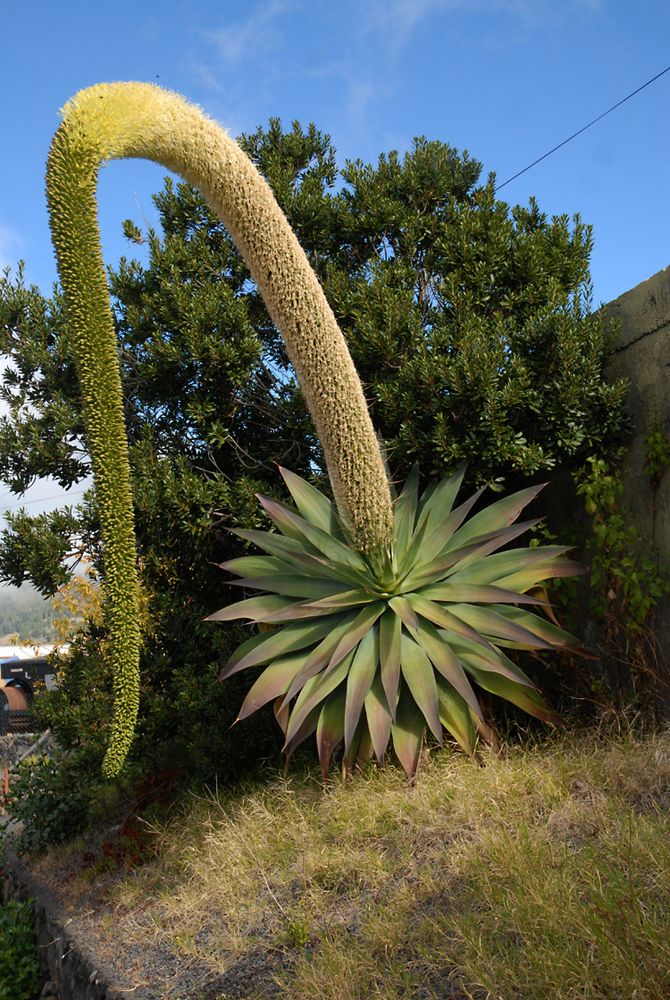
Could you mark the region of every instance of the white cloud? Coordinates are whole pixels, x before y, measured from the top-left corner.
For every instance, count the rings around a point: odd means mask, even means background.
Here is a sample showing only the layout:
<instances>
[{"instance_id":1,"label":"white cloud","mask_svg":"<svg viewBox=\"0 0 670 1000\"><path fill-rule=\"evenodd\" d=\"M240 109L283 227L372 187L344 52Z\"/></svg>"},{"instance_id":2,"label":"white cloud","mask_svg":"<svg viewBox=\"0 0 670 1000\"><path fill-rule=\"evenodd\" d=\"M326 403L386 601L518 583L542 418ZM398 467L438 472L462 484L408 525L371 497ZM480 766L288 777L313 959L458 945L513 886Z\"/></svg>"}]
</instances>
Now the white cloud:
<instances>
[{"instance_id":1,"label":"white cloud","mask_svg":"<svg viewBox=\"0 0 670 1000\"><path fill-rule=\"evenodd\" d=\"M213 27L192 27L190 32L196 44L184 61L184 69L207 96L207 108L225 127L230 134L237 135L257 126L255 116L249 114L255 103L242 85L251 71L256 84L254 92L257 104L272 82L285 76L285 56L290 47L290 40L283 19L289 14L303 7L305 0L259 0L254 4L239 8L249 12L236 20L220 17ZM246 115L239 109L246 109Z\"/></svg>"},{"instance_id":2,"label":"white cloud","mask_svg":"<svg viewBox=\"0 0 670 1000\"><path fill-rule=\"evenodd\" d=\"M203 62L195 60L191 60L186 64L186 69L201 86L206 90L217 94L223 92L223 88L220 77L210 66Z\"/></svg>"},{"instance_id":3,"label":"white cloud","mask_svg":"<svg viewBox=\"0 0 670 1000\"><path fill-rule=\"evenodd\" d=\"M341 115L355 135L363 132L377 101L393 93L393 75L388 65L399 57L417 29L440 17L445 19L453 43L494 47L515 42L542 23L553 10L552 0L347 0L325 17L324 23L332 22L338 48L332 57L324 59L322 45L318 62L309 57L296 60L291 33L298 13L306 17L314 13L314 0L259 0L244 7L238 20L221 18L211 26L193 27L191 32L198 46L184 67L210 97L210 106L234 136L255 126L254 109L270 106L275 88L292 77L299 77L305 84L310 78L329 77L342 96ZM604 0L568 0L568 6L593 11ZM240 79L246 80L251 72L255 81L253 96L241 89ZM475 34L468 16L480 17ZM240 106L248 109L247 117L240 117ZM380 73L380 62L388 69Z\"/></svg>"},{"instance_id":4,"label":"white cloud","mask_svg":"<svg viewBox=\"0 0 670 1000\"><path fill-rule=\"evenodd\" d=\"M379 33L395 48L400 48L417 25L431 14L443 14L464 9L471 12L482 7L482 0L373 0L368 5L368 28ZM497 8L507 5L508 0L483 0L487 6Z\"/></svg>"},{"instance_id":5,"label":"white cloud","mask_svg":"<svg viewBox=\"0 0 670 1000\"><path fill-rule=\"evenodd\" d=\"M392 49L400 49L417 25L431 15L447 14L451 12L466 14L506 14L525 29L542 21L554 7L550 0L368 0L366 14L366 27L382 36ZM571 0L575 6L595 11L601 7L602 0Z\"/></svg>"},{"instance_id":6,"label":"white cloud","mask_svg":"<svg viewBox=\"0 0 670 1000\"><path fill-rule=\"evenodd\" d=\"M432 12L445 12L467 6L466 0L393 0L389 3L380 3L374 2L371 6L371 13L374 21L380 24L384 24L386 33L395 35L400 39L404 40L411 32L416 25Z\"/></svg>"},{"instance_id":7,"label":"white cloud","mask_svg":"<svg viewBox=\"0 0 670 1000\"><path fill-rule=\"evenodd\" d=\"M229 65L237 63L253 54L256 59L261 54L276 50L284 41L278 22L284 14L296 9L296 3L291 0L262 0L246 18L213 30L197 32L213 46L220 62Z\"/></svg>"}]
</instances>

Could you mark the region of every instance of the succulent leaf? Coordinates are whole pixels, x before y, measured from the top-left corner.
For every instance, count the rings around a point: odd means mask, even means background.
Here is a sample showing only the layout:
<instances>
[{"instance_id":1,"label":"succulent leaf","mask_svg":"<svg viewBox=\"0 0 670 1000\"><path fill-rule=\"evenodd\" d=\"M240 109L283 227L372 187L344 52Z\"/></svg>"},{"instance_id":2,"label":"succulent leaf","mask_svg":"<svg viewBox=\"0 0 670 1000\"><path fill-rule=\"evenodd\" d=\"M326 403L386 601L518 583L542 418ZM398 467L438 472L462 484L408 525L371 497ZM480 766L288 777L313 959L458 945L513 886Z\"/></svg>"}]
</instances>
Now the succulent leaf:
<instances>
[{"instance_id":1,"label":"succulent leaf","mask_svg":"<svg viewBox=\"0 0 670 1000\"><path fill-rule=\"evenodd\" d=\"M315 579L306 575L294 575L286 574L280 575L275 573L264 577L246 578L229 582L233 585L248 589L263 590L273 590L278 594L306 599L330 596L338 592L338 586L329 581Z\"/></svg>"},{"instance_id":2,"label":"succulent leaf","mask_svg":"<svg viewBox=\"0 0 670 1000\"><path fill-rule=\"evenodd\" d=\"M401 558L399 552L396 562L398 566L398 571L401 578L406 577L411 571L416 564L417 559L424 545L424 540L431 526L430 516L426 519L424 519L411 536L405 552L404 557Z\"/></svg>"},{"instance_id":3,"label":"succulent leaf","mask_svg":"<svg viewBox=\"0 0 670 1000\"><path fill-rule=\"evenodd\" d=\"M568 632L544 618L518 608L493 604L492 608L502 617L521 624L527 630L541 638L555 648L568 648L574 645L575 640Z\"/></svg>"},{"instance_id":4,"label":"succulent leaf","mask_svg":"<svg viewBox=\"0 0 670 1000\"><path fill-rule=\"evenodd\" d=\"M439 633L429 621L422 620L412 635L421 646L438 672L449 685L454 688L477 716L483 720L481 709L459 659L449 644L443 640Z\"/></svg>"},{"instance_id":5,"label":"succulent leaf","mask_svg":"<svg viewBox=\"0 0 670 1000\"><path fill-rule=\"evenodd\" d=\"M418 502L418 467L414 466L405 484L404 489L396 500L394 508L394 553L399 560L404 559L413 534Z\"/></svg>"},{"instance_id":6,"label":"succulent leaf","mask_svg":"<svg viewBox=\"0 0 670 1000\"><path fill-rule=\"evenodd\" d=\"M374 627L366 632L359 644L352 662L347 682L344 725L345 753L350 749L356 728L359 722L364 702L371 688L377 667L378 659L378 630Z\"/></svg>"},{"instance_id":7,"label":"succulent leaf","mask_svg":"<svg viewBox=\"0 0 670 1000\"><path fill-rule=\"evenodd\" d=\"M454 604L449 607L451 612L486 637L493 640L508 640L528 649L546 649L551 648L551 644L518 623L509 620L489 607L465 604ZM526 614L522 612L522 622Z\"/></svg>"},{"instance_id":8,"label":"succulent leaf","mask_svg":"<svg viewBox=\"0 0 670 1000\"><path fill-rule=\"evenodd\" d=\"M457 636L450 638L448 633L440 631L441 635L448 640L468 673L470 666L479 670L498 673L514 681L534 688L533 682L525 674L522 669L507 657L500 648L491 643L485 645Z\"/></svg>"},{"instance_id":9,"label":"succulent leaf","mask_svg":"<svg viewBox=\"0 0 670 1000\"><path fill-rule=\"evenodd\" d=\"M434 510L441 516L451 511L463 481L467 465L463 462L452 474L439 481L433 481L427 488L422 497L422 513L428 513ZM481 494L480 490L475 494L476 498Z\"/></svg>"},{"instance_id":10,"label":"succulent leaf","mask_svg":"<svg viewBox=\"0 0 670 1000\"><path fill-rule=\"evenodd\" d=\"M441 722L466 753L470 754L474 752L476 744L476 729L467 703L451 686L446 684L438 678L437 681L439 712Z\"/></svg>"},{"instance_id":11,"label":"succulent leaf","mask_svg":"<svg viewBox=\"0 0 670 1000\"><path fill-rule=\"evenodd\" d=\"M374 602L378 596L363 590L350 590L348 591L343 591L310 603L308 607L317 608L330 609L332 610L362 605Z\"/></svg>"},{"instance_id":12,"label":"succulent leaf","mask_svg":"<svg viewBox=\"0 0 670 1000\"><path fill-rule=\"evenodd\" d=\"M539 584L553 578L559 578L582 574L586 571L585 567L573 561L565 559L556 559L545 561L539 561L532 570L522 569L498 580L498 585L508 589L521 589L525 591L535 587Z\"/></svg>"},{"instance_id":13,"label":"succulent leaf","mask_svg":"<svg viewBox=\"0 0 670 1000\"><path fill-rule=\"evenodd\" d=\"M233 529L232 533L244 540L256 545L271 555L285 560L304 553L307 549L295 539L277 533L263 531L256 529ZM222 567L230 566L226 563Z\"/></svg>"},{"instance_id":14,"label":"succulent leaf","mask_svg":"<svg viewBox=\"0 0 670 1000\"><path fill-rule=\"evenodd\" d=\"M300 541L309 543L324 556L336 564L339 562L361 572L365 572L367 567L362 555L346 545L341 543L329 533L310 523L275 500L257 494L258 498L268 515L281 530L290 537Z\"/></svg>"},{"instance_id":15,"label":"succulent leaf","mask_svg":"<svg viewBox=\"0 0 670 1000\"><path fill-rule=\"evenodd\" d=\"M293 754L300 744L310 737L316 730L321 713L320 707L316 707L307 717L297 731L291 740L284 745L284 752L286 756L286 765L287 767Z\"/></svg>"},{"instance_id":16,"label":"succulent leaf","mask_svg":"<svg viewBox=\"0 0 670 1000\"><path fill-rule=\"evenodd\" d=\"M445 551L455 533L460 527L472 508L484 492L483 488L474 494L466 501L444 518L435 518L431 529L427 531L424 540L425 552L434 553L436 558ZM421 515L426 514L430 517L430 511L436 510L434 505L430 508L425 508Z\"/></svg>"},{"instance_id":17,"label":"succulent leaf","mask_svg":"<svg viewBox=\"0 0 670 1000\"><path fill-rule=\"evenodd\" d=\"M341 659L363 639L383 612L384 606L380 601L368 606L364 607L353 622L349 631L340 641L330 663L337 663Z\"/></svg>"},{"instance_id":18,"label":"succulent leaf","mask_svg":"<svg viewBox=\"0 0 670 1000\"><path fill-rule=\"evenodd\" d=\"M316 738L320 765L324 782L327 778L332 752L343 739L344 731L345 688L342 688L323 704L317 725Z\"/></svg>"},{"instance_id":19,"label":"succulent leaf","mask_svg":"<svg viewBox=\"0 0 670 1000\"><path fill-rule=\"evenodd\" d=\"M302 625L291 624L281 630L255 637L242 644L229 660L221 675L221 679L247 667L267 663L278 657L309 646L331 632L334 624L339 624L340 618L330 619Z\"/></svg>"},{"instance_id":20,"label":"succulent leaf","mask_svg":"<svg viewBox=\"0 0 670 1000\"><path fill-rule=\"evenodd\" d=\"M405 634L401 640L401 668L404 679L415 702L438 741L442 743L442 731L439 719L437 688L433 666L423 649L411 638Z\"/></svg>"},{"instance_id":21,"label":"succulent leaf","mask_svg":"<svg viewBox=\"0 0 670 1000\"><path fill-rule=\"evenodd\" d=\"M466 668L480 686L491 693L499 696L517 706L533 716L555 725L561 725L561 719L559 715L548 707L535 687L514 681L498 672L477 669L471 662L466 664Z\"/></svg>"},{"instance_id":22,"label":"succulent leaf","mask_svg":"<svg viewBox=\"0 0 670 1000\"><path fill-rule=\"evenodd\" d=\"M276 720L283 734L285 735L290 715L290 711L289 706L284 704L284 700L282 697L278 697L273 704L273 709Z\"/></svg>"},{"instance_id":23,"label":"succulent leaf","mask_svg":"<svg viewBox=\"0 0 670 1000\"><path fill-rule=\"evenodd\" d=\"M248 693L237 717L237 723L242 720L271 701L286 693L291 682L302 667L303 658L299 653L292 656L278 660L269 665L257 679Z\"/></svg>"},{"instance_id":24,"label":"succulent leaf","mask_svg":"<svg viewBox=\"0 0 670 1000\"><path fill-rule=\"evenodd\" d=\"M510 588L506 581L512 576L522 576L528 572L530 580L542 580L546 565L560 569L564 562L559 558L569 549L555 546L548 546L531 549L512 549L472 561L466 566L458 570L458 582L482 585L491 584ZM551 570L550 576L559 575Z\"/></svg>"},{"instance_id":25,"label":"succulent leaf","mask_svg":"<svg viewBox=\"0 0 670 1000\"><path fill-rule=\"evenodd\" d=\"M404 589L413 589L444 580L458 573L459 575L474 562L482 559L538 524L539 518L528 522L520 523L499 531L492 531L461 546L457 532L439 556L431 562L416 566L404 581Z\"/></svg>"},{"instance_id":26,"label":"succulent leaf","mask_svg":"<svg viewBox=\"0 0 670 1000\"><path fill-rule=\"evenodd\" d=\"M332 692L346 679L353 667L354 654L350 653L332 671L316 674L305 683L296 700L292 710L286 733L287 743L291 740L306 717Z\"/></svg>"},{"instance_id":27,"label":"succulent leaf","mask_svg":"<svg viewBox=\"0 0 670 1000\"><path fill-rule=\"evenodd\" d=\"M535 486L498 501L466 521L480 494L453 508L463 476L462 468L420 496L416 470L396 501L392 550L361 553L330 502L296 475L281 470L297 509L260 498L280 532L237 532L248 541L256 541L270 556L246 556L223 565L242 576L239 586L272 591L270 595L247 598L209 617L221 621L245 618L260 625L277 623L276 631L251 638L228 660L222 678L250 666L267 664L242 705L240 719L274 698L276 716L285 734L287 758L314 730L324 779L336 748L342 742L344 771L374 756L382 763L389 738L409 778L415 777L426 727L441 744L446 730L467 753L473 753L479 738L496 743L476 695L476 686L499 696L551 724L560 721L530 679L503 649L542 650L576 648L576 640L542 613L552 614L545 591L536 585L548 579L582 571L558 546L507 549L508 544L537 522L511 523L540 490Z\"/></svg>"},{"instance_id":28,"label":"succulent leaf","mask_svg":"<svg viewBox=\"0 0 670 1000\"><path fill-rule=\"evenodd\" d=\"M280 472L293 499L299 512L305 520L332 536L341 536L342 529L333 504L313 486L289 470L279 466Z\"/></svg>"},{"instance_id":29,"label":"succulent leaf","mask_svg":"<svg viewBox=\"0 0 670 1000\"><path fill-rule=\"evenodd\" d=\"M285 700L287 704L297 695L306 681L322 670L333 670L333 656L342 638L347 634L354 620L354 615L344 616L340 624L329 632L318 645L314 647L304 660L303 667L292 683L286 694Z\"/></svg>"},{"instance_id":30,"label":"succulent leaf","mask_svg":"<svg viewBox=\"0 0 670 1000\"><path fill-rule=\"evenodd\" d=\"M480 586L448 581L444 583L429 585L421 588L421 596L436 601L455 603L479 604L483 603L492 605L509 604L548 605L548 600L540 597L525 594L521 594L495 586Z\"/></svg>"},{"instance_id":31,"label":"succulent leaf","mask_svg":"<svg viewBox=\"0 0 670 1000\"><path fill-rule=\"evenodd\" d=\"M296 571L292 564L286 560L275 556L242 556L219 564L219 568L235 573L241 576L253 577L277 574L284 574Z\"/></svg>"},{"instance_id":32,"label":"succulent leaf","mask_svg":"<svg viewBox=\"0 0 670 1000\"><path fill-rule=\"evenodd\" d=\"M395 720L400 678L400 657L402 626L401 620L389 609L382 616L380 623L380 659L381 665L380 672L381 680L386 696L391 716Z\"/></svg>"},{"instance_id":33,"label":"succulent leaf","mask_svg":"<svg viewBox=\"0 0 670 1000\"><path fill-rule=\"evenodd\" d=\"M425 718L411 697L405 692L399 702L396 719L391 728L394 750L399 760L410 780L414 779L419 763L425 728Z\"/></svg>"},{"instance_id":34,"label":"succulent leaf","mask_svg":"<svg viewBox=\"0 0 670 1000\"><path fill-rule=\"evenodd\" d=\"M482 535L510 526L516 519L522 509L528 505L536 497L546 484L542 484L538 486L529 487L496 502L478 513L463 527L459 531L459 544L472 540Z\"/></svg>"},{"instance_id":35,"label":"succulent leaf","mask_svg":"<svg viewBox=\"0 0 670 1000\"><path fill-rule=\"evenodd\" d=\"M296 554L293 560L300 571L305 573L312 572L315 576L319 576L345 583L356 588L365 587L368 581L367 573L359 572L343 565L326 559L319 554L313 555L306 552L301 554Z\"/></svg>"},{"instance_id":36,"label":"succulent leaf","mask_svg":"<svg viewBox=\"0 0 670 1000\"><path fill-rule=\"evenodd\" d=\"M361 717L348 749L344 751L342 762L344 773L346 774L352 771L355 764L362 765L370 761L374 753L372 743L365 719Z\"/></svg>"},{"instance_id":37,"label":"succulent leaf","mask_svg":"<svg viewBox=\"0 0 670 1000\"><path fill-rule=\"evenodd\" d=\"M419 594L412 593L407 595L407 599L418 614L445 630L465 639L469 639L476 643L480 643L485 646L489 645L488 641L466 623L451 612L452 605L444 606L434 601L425 599Z\"/></svg>"},{"instance_id":38,"label":"succulent leaf","mask_svg":"<svg viewBox=\"0 0 670 1000\"><path fill-rule=\"evenodd\" d=\"M411 602L407 597L401 596L395 596L388 601L390 607L405 626L409 629L416 629L418 626L418 620L416 612Z\"/></svg>"},{"instance_id":39,"label":"succulent leaf","mask_svg":"<svg viewBox=\"0 0 670 1000\"><path fill-rule=\"evenodd\" d=\"M245 618L258 622L266 620L268 615L289 607L295 607L297 602L284 596L265 595L244 600L228 606L207 617L205 621L227 621Z\"/></svg>"},{"instance_id":40,"label":"succulent leaf","mask_svg":"<svg viewBox=\"0 0 670 1000\"><path fill-rule=\"evenodd\" d=\"M379 763L382 763L390 734L392 719L382 684L380 674L377 672L369 691L365 698L365 709L368 726L375 755Z\"/></svg>"},{"instance_id":41,"label":"succulent leaf","mask_svg":"<svg viewBox=\"0 0 670 1000\"><path fill-rule=\"evenodd\" d=\"M277 610L255 620L260 624L264 623L269 625L286 623L292 621L312 619L332 615L334 611L347 610L347 607L339 608L322 607L302 600L292 601L286 608Z\"/></svg>"}]
</instances>

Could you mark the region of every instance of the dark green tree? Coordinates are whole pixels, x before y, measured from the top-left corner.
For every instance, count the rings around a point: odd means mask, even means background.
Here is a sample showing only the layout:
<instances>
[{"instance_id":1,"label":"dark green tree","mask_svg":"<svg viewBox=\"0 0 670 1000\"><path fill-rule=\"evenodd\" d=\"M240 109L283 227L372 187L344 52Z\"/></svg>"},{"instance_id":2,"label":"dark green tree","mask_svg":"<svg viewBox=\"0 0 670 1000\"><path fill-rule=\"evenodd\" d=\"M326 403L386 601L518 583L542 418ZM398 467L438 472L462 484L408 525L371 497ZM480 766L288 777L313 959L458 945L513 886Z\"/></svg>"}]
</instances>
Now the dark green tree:
<instances>
[{"instance_id":1,"label":"dark green tree","mask_svg":"<svg viewBox=\"0 0 670 1000\"><path fill-rule=\"evenodd\" d=\"M467 460L473 480L510 487L511 481L560 468L577 467L590 452L610 448L621 436L623 385L605 385L602 374L609 336L600 316L590 312L589 258L592 247L592 231L576 216L547 218L532 199L528 207L511 207L496 198L494 177L479 186L480 164L440 143L419 139L403 160L395 153L380 158L376 169L359 163L346 165L341 218L350 245L343 265L330 271L326 289L344 326L360 374L369 387L374 422L388 446L392 468L403 476L415 461L426 475L440 475L459 460Z\"/></svg>"},{"instance_id":2,"label":"dark green tree","mask_svg":"<svg viewBox=\"0 0 670 1000\"><path fill-rule=\"evenodd\" d=\"M425 478L442 474L465 458L470 481L511 488L521 480L577 468L588 455L608 455L619 445L624 427L624 386L603 381L609 335L599 314L590 311L589 261L592 233L577 217L546 218L535 203L513 208L496 198L494 177L480 184L481 164L441 143L418 138L405 157L390 152L374 166L350 161L339 173L330 139L314 128L283 130L278 119L240 141L269 181L324 285L364 383L375 426L387 446L391 475L401 481L416 462ZM161 231L145 231L126 220L123 231L141 260L123 259L109 275L118 328L133 473L138 542L146 608L141 737L137 749L176 740L180 752L206 747L233 772L251 745L259 752L259 729L227 735L247 680L217 686L214 679L241 632L204 623L202 617L239 596L216 565L242 550L229 528L265 525L253 494L280 492L275 462L323 481L321 453L277 332L227 232L188 185L167 181L156 199ZM69 488L89 473L76 381L57 287L50 298L25 285L20 271L0 278L0 350L11 358L0 392L9 412L0 422L0 477L18 496L35 478L47 475ZM22 510L9 515L0 542L0 578L16 583L29 579L45 594L55 591L84 552L101 567L95 496L74 507L35 517ZM85 695L86 664L96 663L100 637L87 635L54 707ZM89 720L78 730L82 741L92 730Z\"/></svg>"}]
</instances>

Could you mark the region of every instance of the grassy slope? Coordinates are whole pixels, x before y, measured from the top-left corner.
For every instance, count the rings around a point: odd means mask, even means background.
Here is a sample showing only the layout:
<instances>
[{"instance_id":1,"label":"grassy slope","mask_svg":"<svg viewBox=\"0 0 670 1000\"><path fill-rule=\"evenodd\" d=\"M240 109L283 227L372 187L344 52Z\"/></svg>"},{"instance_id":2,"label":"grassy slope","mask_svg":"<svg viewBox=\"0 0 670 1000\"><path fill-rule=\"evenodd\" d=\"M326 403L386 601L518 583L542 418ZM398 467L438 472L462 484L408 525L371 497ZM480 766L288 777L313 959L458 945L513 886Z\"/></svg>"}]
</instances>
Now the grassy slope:
<instances>
[{"instance_id":1,"label":"grassy slope","mask_svg":"<svg viewBox=\"0 0 670 1000\"><path fill-rule=\"evenodd\" d=\"M185 960L219 973L258 950L274 953L282 995L298 1000L382 1000L459 997L543 1000L550 998L658 998L670 995L670 733L651 738L561 737L544 744L484 757L483 768L456 754L435 752L424 764L415 788L408 787L397 769L371 770L344 785L335 781L324 795L315 778L280 780L242 795L194 801L186 814L161 831L159 859L116 888L114 905L122 910L130 942L169 946ZM260 982L245 997L267 996Z\"/></svg>"}]
</instances>

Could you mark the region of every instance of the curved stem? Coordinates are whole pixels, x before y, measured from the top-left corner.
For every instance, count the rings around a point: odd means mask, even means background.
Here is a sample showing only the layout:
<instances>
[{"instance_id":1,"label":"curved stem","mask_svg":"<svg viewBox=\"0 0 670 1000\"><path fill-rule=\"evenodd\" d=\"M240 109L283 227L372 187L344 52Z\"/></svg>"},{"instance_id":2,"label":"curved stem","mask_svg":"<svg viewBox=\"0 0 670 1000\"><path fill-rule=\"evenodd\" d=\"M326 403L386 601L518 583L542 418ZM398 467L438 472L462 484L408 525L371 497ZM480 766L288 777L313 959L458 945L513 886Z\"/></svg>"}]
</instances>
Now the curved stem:
<instances>
[{"instance_id":1,"label":"curved stem","mask_svg":"<svg viewBox=\"0 0 670 1000\"><path fill-rule=\"evenodd\" d=\"M246 263L284 340L323 448L337 506L361 550L371 552L390 546L393 518L389 483L359 379L343 337L312 268L266 182L231 137L195 107L176 94L146 83L99 84L79 93L65 106L62 123L54 137L47 167L47 192L52 233L68 316L69 334L77 360L103 533L109 630L112 643L116 701L112 736L104 767L109 775L119 770L131 742L138 704L139 634L132 503L116 338L100 246L96 197L97 173L102 160L140 156L162 164L199 188L208 204L227 227Z\"/></svg>"}]
</instances>

